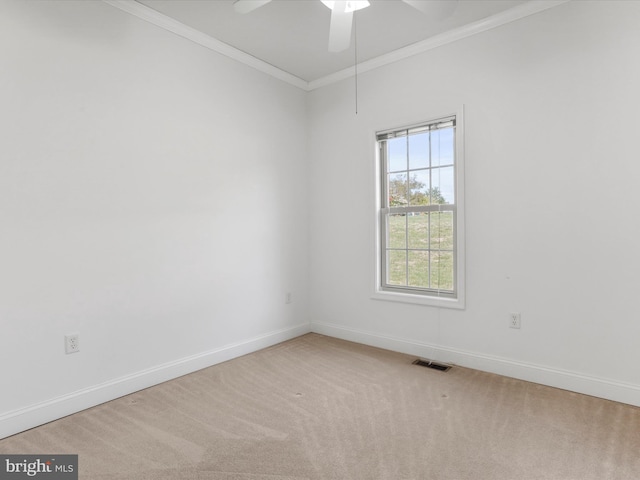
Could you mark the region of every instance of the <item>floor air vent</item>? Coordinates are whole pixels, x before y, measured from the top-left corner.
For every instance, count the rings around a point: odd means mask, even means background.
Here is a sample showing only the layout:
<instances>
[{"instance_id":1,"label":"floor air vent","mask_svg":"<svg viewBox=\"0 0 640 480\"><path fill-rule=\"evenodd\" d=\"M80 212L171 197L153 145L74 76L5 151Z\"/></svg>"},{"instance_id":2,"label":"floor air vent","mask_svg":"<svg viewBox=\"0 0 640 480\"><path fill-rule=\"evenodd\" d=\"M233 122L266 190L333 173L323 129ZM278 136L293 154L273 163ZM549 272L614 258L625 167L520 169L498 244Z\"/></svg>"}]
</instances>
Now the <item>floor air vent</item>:
<instances>
[{"instance_id":1,"label":"floor air vent","mask_svg":"<svg viewBox=\"0 0 640 480\"><path fill-rule=\"evenodd\" d=\"M416 359L412 364L421 366L444 372L448 371L452 366L444 364L438 363L430 360Z\"/></svg>"}]
</instances>

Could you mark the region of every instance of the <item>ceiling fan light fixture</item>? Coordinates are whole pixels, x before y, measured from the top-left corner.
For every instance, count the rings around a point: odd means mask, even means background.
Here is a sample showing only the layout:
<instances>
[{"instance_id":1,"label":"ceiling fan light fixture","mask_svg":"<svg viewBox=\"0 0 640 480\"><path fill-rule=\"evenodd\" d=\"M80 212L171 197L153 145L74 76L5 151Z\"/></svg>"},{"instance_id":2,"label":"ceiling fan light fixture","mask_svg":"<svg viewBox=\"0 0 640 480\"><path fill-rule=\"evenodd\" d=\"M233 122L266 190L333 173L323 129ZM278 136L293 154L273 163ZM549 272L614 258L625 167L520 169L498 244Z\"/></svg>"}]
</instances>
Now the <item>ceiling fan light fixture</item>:
<instances>
[{"instance_id":1,"label":"ceiling fan light fixture","mask_svg":"<svg viewBox=\"0 0 640 480\"><path fill-rule=\"evenodd\" d=\"M365 0L352 0L344 2L346 3L344 12L347 13L353 12L370 6L369 1ZM331 10L333 10L336 2L332 0L321 0L321 2Z\"/></svg>"}]
</instances>

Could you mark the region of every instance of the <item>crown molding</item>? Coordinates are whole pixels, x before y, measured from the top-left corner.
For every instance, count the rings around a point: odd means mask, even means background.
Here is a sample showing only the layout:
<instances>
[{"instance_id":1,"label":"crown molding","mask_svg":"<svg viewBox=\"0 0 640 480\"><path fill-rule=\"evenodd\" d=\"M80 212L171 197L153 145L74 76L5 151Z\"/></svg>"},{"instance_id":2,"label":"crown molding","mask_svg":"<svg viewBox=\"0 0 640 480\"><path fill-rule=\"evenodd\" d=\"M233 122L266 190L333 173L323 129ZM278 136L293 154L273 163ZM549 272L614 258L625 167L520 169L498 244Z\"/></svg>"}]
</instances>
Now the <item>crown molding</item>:
<instances>
[{"instance_id":1,"label":"crown molding","mask_svg":"<svg viewBox=\"0 0 640 480\"><path fill-rule=\"evenodd\" d=\"M308 90L308 82L299 78L272 65L201 32L134 0L103 0L103 2L137 17L216 52L301 89Z\"/></svg>"},{"instance_id":2,"label":"crown molding","mask_svg":"<svg viewBox=\"0 0 640 480\"><path fill-rule=\"evenodd\" d=\"M486 18L443 33L389 53L358 64L357 68L358 74L373 70L427 51L506 24L563 4L572 0L534 0ZM310 82L308 86L308 92L355 76L355 67L348 68Z\"/></svg>"},{"instance_id":3,"label":"crown molding","mask_svg":"<svg viewBox=\"0 0 640 480\"><path fill-rule=\"evenodd\" d=\"M351 67L309 82L293 75L167 16L134 0L103 0L103 2L223 55L303 90L309 92L355 76L355 67ZM572 0L533 0L500 13L429 38L425 40L358 64L357 73L361 74L433 49L506 24L566 3Z\"/></svg>"}]
</instances>

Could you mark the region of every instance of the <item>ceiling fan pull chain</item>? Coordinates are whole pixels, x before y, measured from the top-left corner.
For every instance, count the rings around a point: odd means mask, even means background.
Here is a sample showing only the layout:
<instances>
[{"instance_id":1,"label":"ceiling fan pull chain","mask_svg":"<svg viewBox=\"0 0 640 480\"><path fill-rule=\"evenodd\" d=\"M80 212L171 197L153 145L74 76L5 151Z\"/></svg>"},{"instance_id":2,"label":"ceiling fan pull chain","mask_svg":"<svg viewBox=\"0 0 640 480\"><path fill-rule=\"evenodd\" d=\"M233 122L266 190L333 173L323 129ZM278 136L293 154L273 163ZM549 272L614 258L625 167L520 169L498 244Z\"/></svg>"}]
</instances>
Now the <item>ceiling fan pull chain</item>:
<instances>
[{"instance_id":1,"label":"ceiling fan pull chain","mask_svg":"<svg viewBox=\"0 0 640 480\"><path fill-rule=\"evenodd\" d=\"M355 114L358 115L358 71L357 42L357 18L358 14L355 10L353 19L354 29L354 57L355 79Z\"/></svg>"}]
</instances>

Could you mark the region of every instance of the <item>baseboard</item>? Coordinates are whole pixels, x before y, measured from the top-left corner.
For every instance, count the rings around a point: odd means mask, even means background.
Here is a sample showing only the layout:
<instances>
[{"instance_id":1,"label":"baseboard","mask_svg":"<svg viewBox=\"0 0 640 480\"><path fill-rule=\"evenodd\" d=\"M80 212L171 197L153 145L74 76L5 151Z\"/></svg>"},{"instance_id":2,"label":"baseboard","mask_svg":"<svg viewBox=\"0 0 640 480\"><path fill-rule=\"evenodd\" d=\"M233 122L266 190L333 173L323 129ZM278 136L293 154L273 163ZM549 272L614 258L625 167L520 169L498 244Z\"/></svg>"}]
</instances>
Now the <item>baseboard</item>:
<instances>
[{"instance_id":1,"label":"baseboard","mask_svg":"<svg viewBox=\"0 0 640 480\"><path fill-rule=\"evenodd\" d=\"M578 373L510 360L503 358L408 340L327 323L312 322L311 327L312 332L364 344L452 364L506 376L566 390L632 405L640 407L640 386L583 375Z\"/></svg>"},{"instance_id":2,"label":"baseboard","mask_svg":"<svg viewBox=\"0 0 640 480\"><path fill-rule=\"evenodd\" d=\"M216 349L181 359L138 372L24 408L0 415L0 439L4 438L103 403L193 372L276 344L310 332L310 324L300 325L275 331Z\"/></svg>"}]
</instances>

